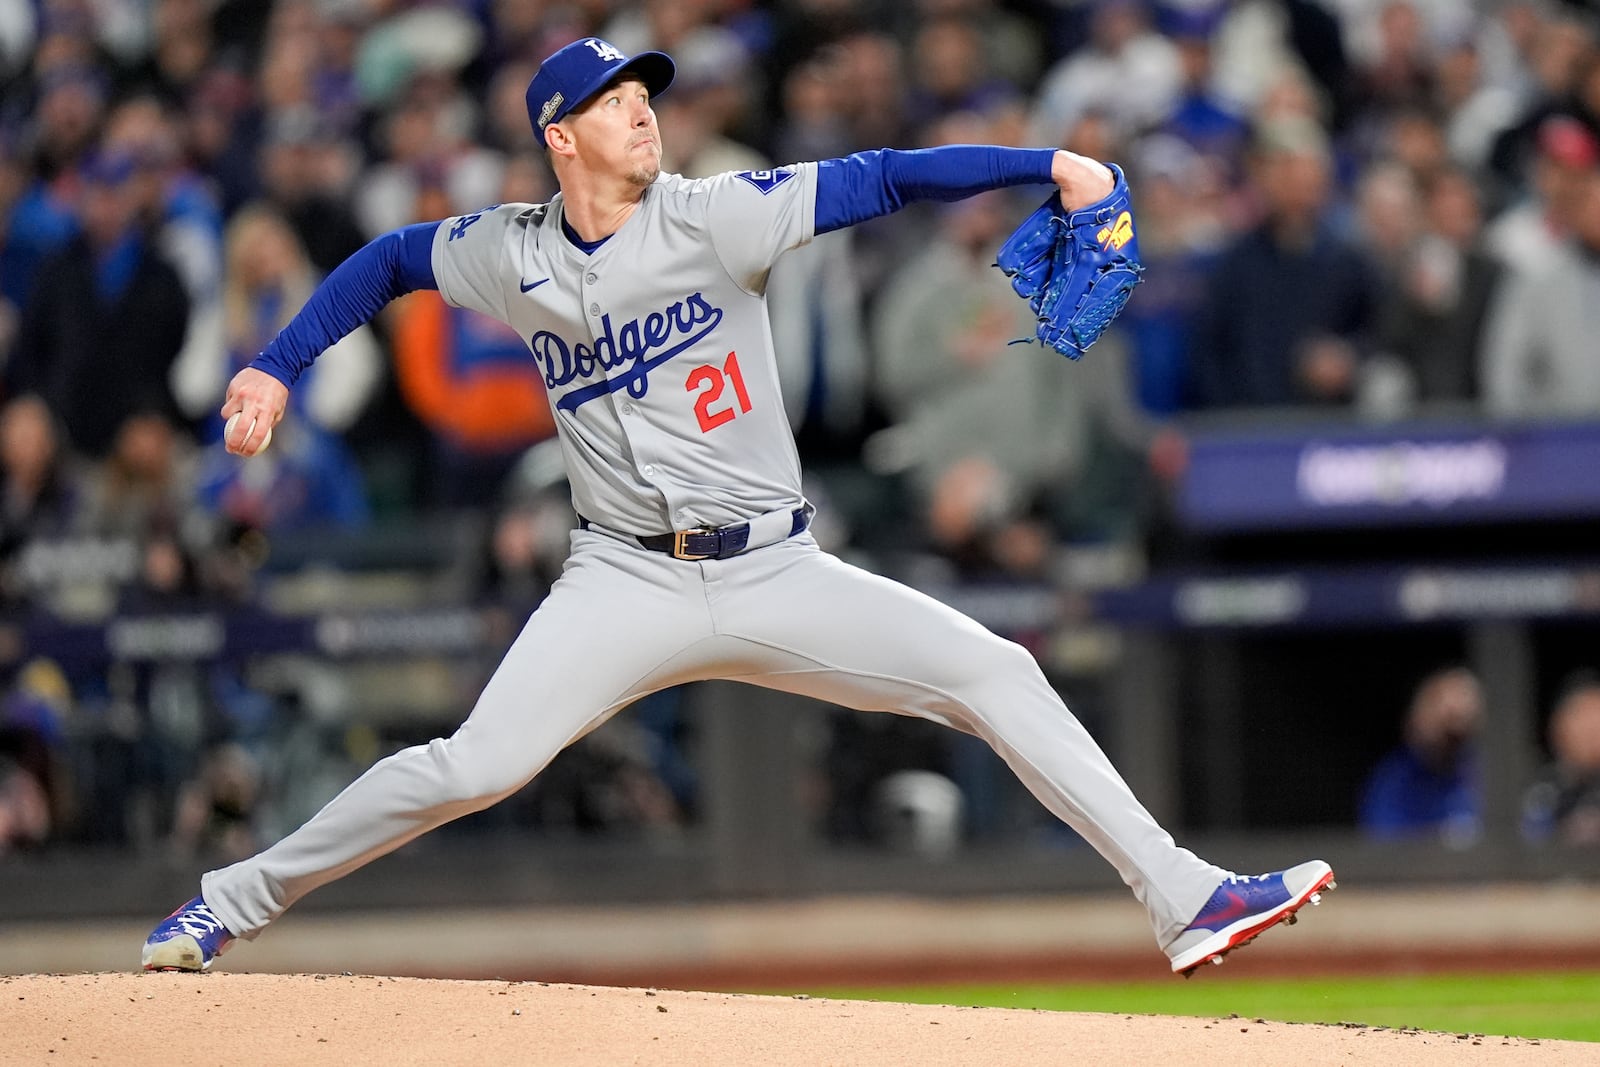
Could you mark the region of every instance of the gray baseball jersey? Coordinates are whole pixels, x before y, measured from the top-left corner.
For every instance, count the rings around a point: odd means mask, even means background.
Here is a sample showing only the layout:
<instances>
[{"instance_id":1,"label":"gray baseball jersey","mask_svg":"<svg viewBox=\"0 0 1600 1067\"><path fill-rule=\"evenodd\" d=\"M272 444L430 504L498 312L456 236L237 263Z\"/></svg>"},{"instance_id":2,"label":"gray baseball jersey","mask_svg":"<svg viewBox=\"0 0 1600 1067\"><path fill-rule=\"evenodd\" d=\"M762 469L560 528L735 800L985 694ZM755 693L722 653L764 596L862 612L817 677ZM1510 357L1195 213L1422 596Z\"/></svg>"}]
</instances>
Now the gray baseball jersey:
<instances>
[{"instance_id":1,"label":"gray baseball jersey","mask_svg":"<svg viewBox=\"0 0 1600 1067\"><path fill-rule=\"evenodd\" d=\"M644 694L698 679L729 678L864 710L917 715L983 737L1033 793L1110 860L1146 907L1159 944L1171 945L1226 874L1177 845L1140 804L1025 650L918 591L844 563L790 527L789 513L802 504L797 454L782 406L763 293L773 260L813 236L817 167L803 166L693 180L662 174L619 230L588 256L561 230L562 197L546 205L505 205L447 220L435 231L431 265L445 299L499 317L524 335L549 387L578 512L601 528L576 530L564 572L517 638L464 723L452 736L404 750L374 765L305 825L255 857L203 876L203 898L234 934L251 938L302 895L450 819L492 804L520 788L565 746ZM684 559L642 547L641 536L749 521L753 549L722 558Z\"/></svg>"},{"instance_id":2,"label":"gray baseball jersey","mask_svg":"<svg viewBox=\"0 0 1600 1067\"><path fill-rule=\"evenodd\" d=\"M800 465L782 404L764 295L767 273L779 255L813 237L816 165L692 179L662 173L626 224L590 256L562 234L563 199L559 194L547 205L508 204L444 221L434 239L433 266L440 292L447 301L499 318L523 335L546 380L578 514L612 530L646 533L728 524L801 505Z\"/></svg>"}]
</instances>

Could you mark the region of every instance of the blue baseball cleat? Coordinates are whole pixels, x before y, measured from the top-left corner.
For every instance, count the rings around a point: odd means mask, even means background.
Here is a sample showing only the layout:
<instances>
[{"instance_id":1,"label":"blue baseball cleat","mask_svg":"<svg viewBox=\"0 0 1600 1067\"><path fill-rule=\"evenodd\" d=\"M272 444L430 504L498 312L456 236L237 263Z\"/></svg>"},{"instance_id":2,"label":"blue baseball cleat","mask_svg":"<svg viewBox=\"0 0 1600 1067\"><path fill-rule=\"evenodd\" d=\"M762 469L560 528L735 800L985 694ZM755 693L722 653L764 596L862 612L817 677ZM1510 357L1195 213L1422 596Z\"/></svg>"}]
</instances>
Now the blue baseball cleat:
<instances>
[{"instance_id":1,"label":"blue baseball cleat","mask_svg":"<svg viewBox=\"0 0 1600 1067\"><path fill-rule=\"evenodd\" d=\"M1198 967L1208 962L1219 965L1227 953L1251 941L1263 931L1281 922L1295 923L1295 913L1307 903L1319 904L1321 891L1335 888L1334 873L1328 864L1320 860L1303 863L1288 870L1255 876L1231 875L1221 883L1190 924L1166 949L1173 971L1189 978Z\"/></svg>"},{"instance_id":2,"label":"blue baseball cleat","mask_svg":"<svg viewBox=\"0 0 1600 1067\"><path fill-rule=\"evenodd\" d=\"M142 965L145 970L205 971L230 946L234 936L201 897L197 896L176 910L153 930L143 947Z\"/></svg>"}]
</instances>

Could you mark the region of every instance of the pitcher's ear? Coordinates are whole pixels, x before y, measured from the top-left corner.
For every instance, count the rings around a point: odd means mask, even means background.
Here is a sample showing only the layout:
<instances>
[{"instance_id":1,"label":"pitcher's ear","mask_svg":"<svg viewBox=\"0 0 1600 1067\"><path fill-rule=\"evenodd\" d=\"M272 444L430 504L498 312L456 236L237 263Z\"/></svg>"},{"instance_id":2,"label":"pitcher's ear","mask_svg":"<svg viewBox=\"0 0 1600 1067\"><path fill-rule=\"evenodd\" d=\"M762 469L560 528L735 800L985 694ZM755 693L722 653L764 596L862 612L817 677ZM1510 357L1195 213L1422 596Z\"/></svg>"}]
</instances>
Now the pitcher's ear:
<instances>
[{"instance_id":1,"label":"pitcher's ear","mask_svg":"<svg viewBox=\"0 0 1600 1067\"><path fill-rule=\"evenodd\" d=\"M555 154L568 155L573 152L572 139L568 130L560 123L550 123L544 131L544 141L548 150Z\"/></svg>"}]
</instances>

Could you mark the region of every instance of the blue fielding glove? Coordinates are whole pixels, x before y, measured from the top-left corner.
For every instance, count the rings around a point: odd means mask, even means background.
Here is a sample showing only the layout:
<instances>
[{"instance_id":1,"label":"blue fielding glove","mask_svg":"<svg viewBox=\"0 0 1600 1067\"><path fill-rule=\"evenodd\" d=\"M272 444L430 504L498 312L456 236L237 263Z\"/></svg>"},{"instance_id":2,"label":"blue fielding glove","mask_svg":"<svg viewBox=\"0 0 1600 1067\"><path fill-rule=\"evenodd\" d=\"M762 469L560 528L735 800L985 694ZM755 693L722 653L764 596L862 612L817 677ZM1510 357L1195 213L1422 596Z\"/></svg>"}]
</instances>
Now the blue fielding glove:
<instances>
[{"instance_id":1,"label":"blue fielding glove","mask_svg":"<svg viewBox=\"0 0 1600 1067\"><path fill-rule=\"evenodd\" d=\"M1037 337L1043 344L1072 359L1080 358L1125 306L1142 272L1128 186L1121 168L1108 164L1116 182L1110 194L1099 202L1068 214L1055 192L1012 233L1002 245L995 265L1011 279L1014 290L1028 301L1038 320Z\"/></svg>"}]
</instances>

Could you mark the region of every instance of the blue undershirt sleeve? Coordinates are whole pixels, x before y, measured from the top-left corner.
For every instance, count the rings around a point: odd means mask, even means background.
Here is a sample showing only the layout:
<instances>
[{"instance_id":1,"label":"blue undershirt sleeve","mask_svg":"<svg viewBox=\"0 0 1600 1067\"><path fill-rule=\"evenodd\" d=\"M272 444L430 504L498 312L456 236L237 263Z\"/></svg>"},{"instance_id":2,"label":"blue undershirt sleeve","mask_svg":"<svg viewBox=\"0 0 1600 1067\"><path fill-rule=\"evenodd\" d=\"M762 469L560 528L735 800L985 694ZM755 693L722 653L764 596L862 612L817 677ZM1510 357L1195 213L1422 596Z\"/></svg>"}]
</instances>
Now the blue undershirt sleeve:
<instances>
[{"instance_id":1,"label":"blue undershirt sleeve","mask_svg":"<svg viewBox=\"0 0 1600 1067\"><path fill-rule=\"evenodd\" d=\"M814 231L821 234L897 211L908 203L921 200L956 201L991 189L1034 184L1050 184L1055 149L1020 149L981 145L951 145L910 151L883 149L819 162Z\"/></svg>"},{"instance_id":2,"label":"blue undershirt sleeve","mask_svg":"<svg viewBox=\"0 0 1600 1067\"><path fill-rule=\"evenodd\" d=\"M440 223L436 221L408 226L379 236L352 255L330 273L298 313L249 365L266 373L290 388L321 353L358 327L370 321L389 302L412 291L437 288L432 265L432 241Z\"/></svg>"}]
</instances>

